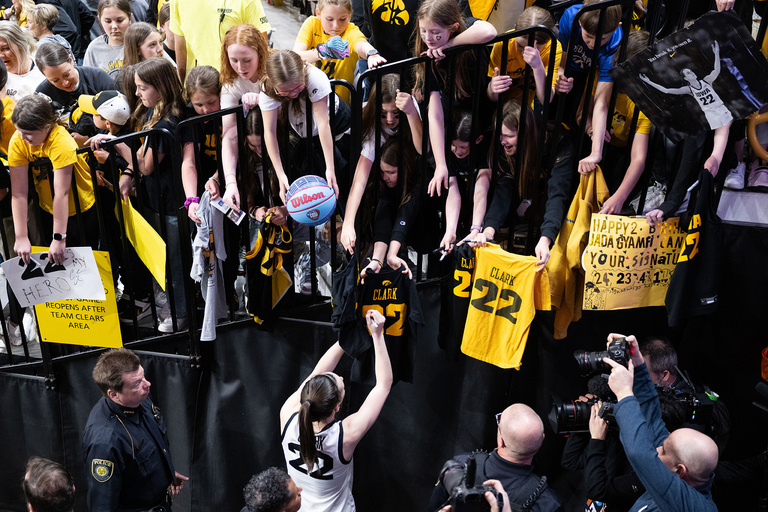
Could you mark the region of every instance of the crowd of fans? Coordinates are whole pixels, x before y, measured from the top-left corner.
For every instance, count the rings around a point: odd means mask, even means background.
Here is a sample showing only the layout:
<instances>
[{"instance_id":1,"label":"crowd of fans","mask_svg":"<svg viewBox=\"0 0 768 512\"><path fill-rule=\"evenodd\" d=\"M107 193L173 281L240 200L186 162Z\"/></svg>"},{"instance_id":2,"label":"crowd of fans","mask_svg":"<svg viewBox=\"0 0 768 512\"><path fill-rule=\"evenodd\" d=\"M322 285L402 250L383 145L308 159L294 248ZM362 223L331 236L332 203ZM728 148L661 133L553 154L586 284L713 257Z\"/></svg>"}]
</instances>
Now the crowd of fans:
<instances>
[{"instance_id":1,"label":"crowd of fans","mask_svg":"<svg viewBox=\"0 0 768 512\"><path fill-rule=\"evenodd\" d=\"M414 253L450 252L457 243L479 245L504 239L503 229L531 223L538 268L545 269L579 173L588 175L601 165L611 194L601 213L644 213L651 225L676 214L701 165L716 175L725 156L731 122L702 138L683 142L679 175L654 176L669 193L654 197L641 212L637 204L649 147L651 123L615 85L608 71L617 63L625 32L627 59L647 48L649 33L641 29L648 16L641 1L628 6L633 26L622 27L622 6L581 11L580 3L558 12L531 5L507 28L524 34L482 47L497 36L497 29L452 0L429 0L408 13L414 30L404 45L367 37L351 20L354 16L350 0L321 0L298 34L293 49L270 49L270 26L259 1L242 2L220 12L203 2L100 0L94 16L82 2L64 2L59 6L18 1L1 13L8 21L0 24L0 81L4 91L2 143L10 171L2 185L10 193L14 226L6 225L7 255L29 259L31 245L49 246L50 258L60 262L67 244L110 250L125 319L147 316L151 294L160 306L158 329L163 333L185 328L188 322L182 265L170 265L171 299L160 293L135 255L123 255L113 211L116 198L133 203L163 236L171 262L189 248L179 227L180 189L173 183L178 168L189 219L199 225L198 209L203 192L249 214L253 224L286 225L285 195L294 179L311 172L322 175L338 195L337 240L330 240L330 229L319 230L315 249L340 243L347 252L359 251L363 273L378 272L386 266L411 274ZM157 129L173 134L182 120L242 105L245 134L233 113L183 131L181 158L174 156L173 140ZM361 82L356 95L329 80L353 82L361 70L391 64L414 56L428 58ZM310 291L309 259L296 251L298 290ZM10 307L12 343L19 344L20 307ZM735 177L728 175L734 188L744 187L744 163L733 162ZM294 247L305 246L305 229L293 222ZM373 37L380 21L368 15L362 27ZM98 236L96 195L108 234ZM479 45L485 52L451 52L453 46ZM596 85L587 84L592 59L597 61ZM218 26L199 24L208 13L219 19ZM352 118L353 107L362 106L362 125ZM122 137L141 130L156 130L143 138ZM86 35L92 24L104 33L90 40ZM684 151L693 144L704 156ZM29 187L27 169L31 167L34 187ZM318 268L330 260L316 255ZM361 149L352 147L360 133Z\"/></svg>"}]
</instances>

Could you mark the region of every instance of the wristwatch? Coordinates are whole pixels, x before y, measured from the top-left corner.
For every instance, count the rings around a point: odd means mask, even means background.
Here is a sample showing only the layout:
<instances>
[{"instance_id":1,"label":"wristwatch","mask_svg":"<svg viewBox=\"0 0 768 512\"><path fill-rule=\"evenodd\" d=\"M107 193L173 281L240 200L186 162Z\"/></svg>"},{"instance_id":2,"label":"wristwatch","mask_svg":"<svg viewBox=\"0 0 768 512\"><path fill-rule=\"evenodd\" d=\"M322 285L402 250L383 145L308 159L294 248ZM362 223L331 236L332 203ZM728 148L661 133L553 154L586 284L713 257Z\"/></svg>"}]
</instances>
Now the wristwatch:
<instances>
[{"instance_id":1,"label":"wristwatch","mask_svg":"<svg viewBox=\"0 0 768 512\"><path fill-rule=\"evenodd\" d=\"M61 241L66 239L67 235L66 233L53 233L53 240L57 241Z\"/></svg>"},{"instance_id":2,"label":"wristwatch","mask_svg":"<svg viewBox=\"0 0 768 512\"><path fill-rule=\"evenodd\" d=\"M377 49L373 48L367 52L367 58L370 58L371 56L378 55L379 53L379 51Z\"/></svg>"}]
</instances>

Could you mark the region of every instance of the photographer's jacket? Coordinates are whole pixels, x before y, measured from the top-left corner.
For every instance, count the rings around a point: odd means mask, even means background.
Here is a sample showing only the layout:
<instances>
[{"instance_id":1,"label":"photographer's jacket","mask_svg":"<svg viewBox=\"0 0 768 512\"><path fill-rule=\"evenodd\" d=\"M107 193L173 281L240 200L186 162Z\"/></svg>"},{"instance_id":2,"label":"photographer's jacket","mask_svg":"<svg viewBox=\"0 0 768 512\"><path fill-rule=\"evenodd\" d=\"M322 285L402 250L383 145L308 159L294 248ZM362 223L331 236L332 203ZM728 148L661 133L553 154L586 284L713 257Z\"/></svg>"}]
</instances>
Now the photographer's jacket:
<instances>
[{"instance_id":1,"label":"photographer's jacket","mask_svg":"<svg viewBox=\"0 0 768 512\"><path fill-rule=\"evenodd\" d=\"M656 390L652 382L646 364L634 368L633 396L625 397L615 406L614 413L620 428L620 437L629 460L647 491L635 503L630 512L677 511L704 512L717 510L710 493L713 478L703 486L696 488L691 487L676 474L669 470L659 458L656 448L670 435L661 418L661 411Z\"/></svg>"},{"instance_id":2,"label":"photographer's jacket","mask_svg":"<svg viewBox=\"0 0 768 512\"><path fill-rule=\"evenodd\" d=\"M519 504L525 503L542 480L533 471L533 466L515 463L502 458L495 449L481 461L478 459L474 485L481 485L486 479L496 479L500 481L510 500ZM541 493L530 508L530 512L561 512L562 508L558 498L552 490L547 487ZM428 505L428 512L434 512L443 507L449 499L449 495L442 482L438 482L433 492ZM460 455L454 458L466 462L466 455Z\"/></svg>"},{"instance_id":3,"label":"photographer's jacket","mask_svg":"<svg viewBox=\"0 0 768 512\"><path fill-rule=\"evenodd\" d=\"M107 398L102 398L93 408L85 428L83 439L88 487L87 494L88 510L101 512L118 511L130 512L150 509L155 506L165 502L167 488L173 482L174 472L165 425L158 412L154 413L152 401L148 398L137 409L123 407Z\"/></svg>"}]
</instances>

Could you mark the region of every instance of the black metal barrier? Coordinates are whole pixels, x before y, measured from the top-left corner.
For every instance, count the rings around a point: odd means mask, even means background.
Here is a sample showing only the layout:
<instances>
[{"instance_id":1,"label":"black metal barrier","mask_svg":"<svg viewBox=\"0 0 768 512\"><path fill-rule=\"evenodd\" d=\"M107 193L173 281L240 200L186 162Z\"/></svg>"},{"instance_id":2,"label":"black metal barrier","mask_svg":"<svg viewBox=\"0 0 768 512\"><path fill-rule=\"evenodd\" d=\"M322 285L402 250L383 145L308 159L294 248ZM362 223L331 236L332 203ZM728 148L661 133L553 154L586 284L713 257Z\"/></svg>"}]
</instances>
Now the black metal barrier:
<instances>
[{"instance_id":1,"label":"black metal barrier","mask_svg":"<svg viewBox=\"0 0 768 512\"><path fill-rule=\"evenodd\" d=\"M223 117L233 115L237 121L239 150L245 144L245 121L241 106L191 118L180 122L173 134L163 130L147 130L104 142L101 146L110 154L103 166L104 179L111 184L114 204L121 202L120 186L121 170L117 164L117 144L140 146L145 137L164 137L173 141L171 153L163 156L171 159L172 189L169 198L158 185L155 197L147 197L140 183L139 163L134 149L127 165L133 172L137 192L132 201L138 211L146 213L151 202L163 206L162 212L151 212L150 219L163 239L175 234L181 242L179 252L166 258L167 301L173 332L184 332L192 359L200 356L195 286L188 275L192 264L189 242L191 224L183 207L185 194L182 188L182 164L185 144L193 144L195 169L223 179L221 126ZM432 73L433 61L424 55L364 71L353 85L341 80L333 80L331 86L348 88L351 98L351 117L346 169L336 169L338 181L343 184L336 210L340 214L354 176L356 164L362 148L362 81L367 80L381 90L382 77L389 73L398 73L402 91L411 91L415 66L425 66L424 75ZM446 72L446 96L453 98L456 91L457 62L461 55L471 53L476 65L472 103L471 141L485 128L478 125L481 94L485 94L488 77L489 47L498 42L501 46L501 74L507 73L508 42L515 38L529 36L529 43L542 34L556 45L556 35L545 27L538 26L501 34L487 44L450 48L441 66ZM126 235L122 210L111 211L111 199L108 205L96 172L92 173L100 238L99 249L118 253L121 266L142 267ZM87 348L51 351L47 343L41 343L39 359L30 354L22 323L22 354L13 354L7 330L3 329L2 341L6 354L3 364L15 368L40 365L45 375L52 376L51 358ZM126 344L143 343L163 334L159 331L160 312L153 289L148 297L151 326L141 323L136 314L136 296L130 295L131 322L122 334ZM421 184L424 190L435 169L429 163L429 100L431 93L429 79L425 81L421 94L421 116L423 125L419 166ZM537 151L537 167L540 171L535 186L533 212L542 212L543 191L557 151L555 143L548 142L542 129L537 146L546 149L547 159L542 158L545 150ZM605 8L622 5L624 28L631 23L632 0L608 0L585 8L575 17L569 47L574 45L580 16L585 12L599 9L601 13L596 38L599 45L605 21ZM227 321L245 319L237 314L240 304L234 300L240 253L228 251L228 261L224 268L226 297L229 309ZM556 112L549 93L553 85L555 58L552 50L548 65L545 89L548 93L540 107L542 118L550 119L555 133L562 128L564 101L558 101ZM672 30L669 16L665 16L672 4L663 0L649 0L645 20L653 38ZM318 291L315 230L309 229L311 292L306 300L296 295L293 304L315 304L325 301ZM202 153L205 140L200 138L200 128L205 122L219 125L214 137L216 169L203 169ZM305 150L307 168L300 170L300 174L319 173L313 166L314 142L309 130L312 125L311 104L307 99ZM421 280L435 276L432 267L438 260L427 251L420 251L417 256L415 278ZM501 151L500 136L503 104L500 98L495 108L492 146L493 168ZM238 228L226 222L225 243L228 248L240 248L247 235L247 221ZM290 132L286 109L283 107L281 152L285 168L290 164ZM528 222L524 253L531 254L538 237L541 214ZM521 104L530 105L533 75L530 66L525 67ZM446 152L450 150L450 135L454 131L453 102L449 101L445 112ZM268 151L262 146L263 178L261 183L265 199L270 197ZM374 141L381 141L382 96L377 94ZM474 170L484 163L487 156L471 143L470 157ZM331 268L336 269L336 223L331 221ZM690 2L683 0L682 5L674 4L674 12L680 14L675 28L682 26ZM577 149L584 144L586 115L577 133ZM380 144L375 143L372 172L377 172L380 156ZM247 171L241 154L237 164L238 184ZM184 286L173 285L171 277L180 268ZM556 3L552 10L555 15L576 1ZM523 138L527 128L524 114L519 121L519 139ZM567 77L570 51L563 47L563 66ZM5 232L0 230L6 258L11 256ZM177 294L184 294L185 311L177 311ZM628 31L625 31L620 50L620 60L624 58ZM588 81L595 80L597 59L593 59ZM629 142L631 146L639 112L636 108ZM764 37L768 21L763 18L758 36ZM246 210L248 203L240 186L240 205ZM617 92L614 87L608 113L613 111ZM80 199L73 185L79 222ZM97 160L88 148L79 150L88 153L89 162ZM158 168L158 153L153 151L153 167ZM470 206L473 197L462 197L462 204ZM590 108L590 97L586 95L584 112ZM519 160L524 157L525 148L519 144ZM0 322L6 325L5 315L0 308ZM403 144L404 131L398 129L398 136ZM330 107L332 126L336 110ZM179 322L180 317L188 319L186 327ZM638 210L642 211L644 200L643 193ZM465 233L456 232L458 241ZM169 225L178 233L169 233ZM336 92L330 97L333 106Z\"/></svg>"}]
</instances>

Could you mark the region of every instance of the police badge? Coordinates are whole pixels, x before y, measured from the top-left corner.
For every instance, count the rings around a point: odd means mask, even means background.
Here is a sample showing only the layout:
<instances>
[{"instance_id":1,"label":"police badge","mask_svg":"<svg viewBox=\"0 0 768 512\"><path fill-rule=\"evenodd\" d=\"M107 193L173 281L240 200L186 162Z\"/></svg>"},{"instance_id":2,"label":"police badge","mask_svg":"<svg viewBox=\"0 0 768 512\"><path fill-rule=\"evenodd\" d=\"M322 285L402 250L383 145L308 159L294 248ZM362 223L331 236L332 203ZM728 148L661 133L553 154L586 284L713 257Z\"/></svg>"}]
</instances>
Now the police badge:
<instances>
[{"instance_id":1,"label":"police badge","mask_svg":"<svg viewBox=\"0 0 768 512\"><path fill-rule=\"evenodd\" d=\"M113 474L114 467L114 463L112 461L101 459L93 459L91 466L91 471L93 478L99 482L105 482L109 480Z\"/></svg>"}]
</instances>

